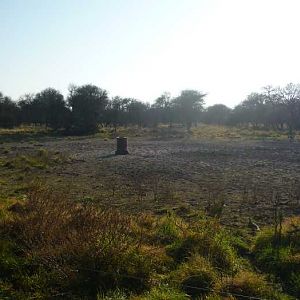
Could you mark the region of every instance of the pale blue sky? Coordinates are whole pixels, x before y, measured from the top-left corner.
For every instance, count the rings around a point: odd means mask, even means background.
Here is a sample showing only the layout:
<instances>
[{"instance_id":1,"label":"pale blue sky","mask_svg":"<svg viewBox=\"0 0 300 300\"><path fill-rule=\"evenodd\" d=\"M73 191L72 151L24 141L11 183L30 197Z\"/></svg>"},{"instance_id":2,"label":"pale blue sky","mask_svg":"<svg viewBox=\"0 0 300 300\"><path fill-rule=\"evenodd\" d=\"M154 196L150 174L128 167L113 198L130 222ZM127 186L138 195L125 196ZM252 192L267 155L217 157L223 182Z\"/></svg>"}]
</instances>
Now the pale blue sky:
<instances>
[{"instance_id":1,"label":"pale blue sky","mask_svg":"<svg viewBox=\"0 0 300 300\"><path fill-rule=\"evenodd\" d=\"M78 84L92 83L108 90L111 96L133 97L150 103L163 92L168 90L174 97L183 89L189 88L208 92L207 104L222 103L232 106L244 99L249 92L256 91L268 84L283 85L289 82L300 82L300 44L299 40L300 18L300 1L294 0L109 0L0 0L0 37L1 41L0 56L0 91L16 99L23 94L30 92L35 93L47 87L55 87L66 95L70 83Z\"/></svg>"}]
</instances>

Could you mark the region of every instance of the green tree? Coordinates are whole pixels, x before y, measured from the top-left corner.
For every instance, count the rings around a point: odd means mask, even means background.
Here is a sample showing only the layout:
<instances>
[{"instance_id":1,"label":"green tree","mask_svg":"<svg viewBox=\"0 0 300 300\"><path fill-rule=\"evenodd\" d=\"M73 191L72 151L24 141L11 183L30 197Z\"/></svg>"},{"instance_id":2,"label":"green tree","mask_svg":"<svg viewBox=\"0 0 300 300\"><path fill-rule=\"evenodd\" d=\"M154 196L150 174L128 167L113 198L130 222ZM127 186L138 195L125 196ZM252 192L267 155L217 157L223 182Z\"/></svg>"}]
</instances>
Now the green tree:
<instances>
[{"instance_id":1,"label":"green tree","mask_svg":"<svg viewBox=\"0 0 300 300\"><path fill-rule=\"evenodd\" d=\"M68 126L67 122L69 118L69 111L66 106L63 95L58 91L52 88L48 88L35 95L34 99L33 104L37 105L40 109L42 115L43 123L52 128L55 129L66 127Z\"/></svg>"},{"instance_id":2,"label":"green tree","mask_svg":"<svg viewBox=\"0 0 300 300\"><path fill-rule=\"evenodd\" d=\"M287 114L280 90L280 88L274 88L273 86L269 85L263 88L263 94L265 101L265 114L266 122L267 126L275 130L282 130L287 119Z\"/></svg>"},{"instance_id":3,"label":"green tree","mask_svg":"<svg viewBox=\"0 0 300 300\"><path fill-rule=\"evenodd\" d=\"M299 123L300 115L300 84L296 84L290 83L283 88L279 90L279 94L281 95L282 102L284 105L287 115L287 122L286 122L290 132L300 127L300 121Z\"/></svg>"},{"instance_id":4,"label":"green tree","mask_svg":"<svg viewBox=\"0 0 300 300\"><path fill-rule=\"evenodd\" d=\"M156 121L156 123L162 122L163 123L167 123L171 126L174 117L173 115L173 111L172 106L171 97L170 93L166 92L156 99L154 104L152 106L153 110L154 108L154 112L153 114Z\"/></svg>"},{"instance_id":5,"label":"green tree","mask_svg":"<svg viewBox=\"0 0 300 300\"><path fill-rule=\"evenodd\" d=\"M221 104L216 104L214 105L209 107L205 110L203 118L204 122L209 124L213 124L222 125L227 124L228 121L230 117L231 111L232 110L225 105Z\"/></svg>"},{"instance_id":6,"label":"green tree","mask_svg":"<svg viewBox=\"0 0 300 300\"><path fill-rule=\"evenodd\" d=\"M105 123L114 127L115 133L116 131L118 126L125 125L126 123L126 118L127 106L129 102L129 100L125 98L125 99L122 98L118 96L116 96L110 100L107 106L105 114Z\"/></svg>"},{"instance_id":7,"label":"green tree","mask_svg":"<svg viewBox=\"0 0 300 300\"><path fill-rule=\"evenodd\" d=\"M21 122L27 124L31 124L38 123L37 118L38 120L38 112L35 112L34 101L35 95L33 94L24 94L26 95L20 97L18 103L18 105L20 109L21 118Z\"/></svg>"},{"instance_id":8,"label":"green tree","mask_svg":"<svg viewBox=\"0 0 300 300\"><path fill-rule=\"evenodd\" d=\"M16 103L12 101L10 97L4 96L0 91L0 127L9 128L16 126L19 124L19 109Z\"/></svg>"},{"instance_id":9,"label":"green tree","mask_svg":"<svg viewBox=\"0 0 300 300\"><path fill-rule=\"evenodd\" d=\"M188 130L191 128L192 124L198 122L200 118L201 112L203 111L204 99L206 95L206 94L203 93L195 90L183 90L180 95L172 101L176 112L176 116L178 120L184 124L187 128Z\"/></svg>"},{"instance_id":10,"label":"green tree","mask_svg":"<svg viewBox=\"0 0 300 300\"><path fill-rule=\"evenodd\" d=\"M80 134L87 133L91 133L96 131L99 123L104 122L104 113L106 106L108 103L108 98L106 90L104 90L94 85L84 85L82 86L71 86L69 91L68 102L71 109L71 116L72 128L75 132Z\"/></svg>"},{"instance_id":11,"label":"green tree","mask_svg":"<svg viewBox=\"0 0 300 300\"><path fill-rule=\"evenodd\" d=\"M131 99L127 106L127 123L140 126L140 127L146 124L146 114L149 108L150 107L146 104L137 100L133 99Z\"/></svg>"},{"instance_id":12,"label":"green tree","mask_svg":"<svg viewBox=\"0 0 300 300\"><path fill-rule=\"evenodd\" d=\"M247 114L246 119L249 123L251 123L254 128L258 128L260 124L264 124L265 122L265 99L263 95L259 93L251 93L251 94L247 96L246 100L244 100L241 104L242 108L246 111Z\"/></svg>"}]
</instances>

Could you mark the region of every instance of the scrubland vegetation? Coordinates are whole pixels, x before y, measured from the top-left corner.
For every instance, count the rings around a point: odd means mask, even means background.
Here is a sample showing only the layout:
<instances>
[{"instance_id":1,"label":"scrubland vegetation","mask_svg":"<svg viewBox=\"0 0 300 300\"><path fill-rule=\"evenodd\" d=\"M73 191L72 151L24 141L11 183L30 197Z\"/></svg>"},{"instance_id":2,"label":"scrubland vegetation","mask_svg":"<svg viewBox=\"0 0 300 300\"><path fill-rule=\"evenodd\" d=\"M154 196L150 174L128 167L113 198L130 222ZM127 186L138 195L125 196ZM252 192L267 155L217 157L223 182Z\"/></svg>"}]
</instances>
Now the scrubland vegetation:
<instances>
[{"instance_id":1,"label":"scrubland vegetation","mask_svg":"<svg viewBox=\"0 0 300 300\"><path fill-rule=\"evenodd\" d=\"M205 94L187 89L174 99L164 93L152 106L133 99L116 97L110 100L106 91L91 85L71 87L67 100L55 89L47 89L35 95L27 95L15 102L1 94L0 103L0 164L0 299L129 299L133 300L202 299L300 299L300 219L299 134L300 86L291 84L283 88L266 87L261 94L252 94L233 110L221 105L204 108ZM116 136L129 136L129 156L114 156Z\"/></svg>"},{"instance_id":2,"label":"scrubland vegetation","mask_svg":"<svg viewBox=\"0 0 300 300\"><path fill-rule=\"evenodd\" d=\"M1 277L0 285L2 299L46 299L51 298L92 299L242 299L246 296L267 299L294 299L289 294L298 297L300 292L299 279L299 218L288 219L282 225L281 231L276 234L273 227L267 227L254 238L245 238L221 226L217 218L208 217L202 212L196 211L186 220L171 212L159 217L152 214L131 215L122 213L114 209L102 209L91 203L73 201L66 194L45 188L43 184L34 183L24 200L16 202L8 207L2 206L0 255Z\"/></svg>"},{"instance_id":3,"label":"scrubland vegetation","mask_svg":"<svg viewBox=\"0 0 300 300\"><path fill-rule=\"evenodd\" d=\"M215 126L201 126L187 133L179 128L173 128L172 134L167 127L154 130L131 128L119 128L132 138L131 156L115 157L109 154L114 148L114 131L103 129L91 137L54 137L29 128L2 131L3 142L1 149L0 262L0 299L131 299L135 300L170 299L248 299L296 299L300 297L300 267L299 263L300 247L300 219L290 213L297 210L294 205L288 214L284 198L279 198L279 188L270 188L277 191L273 205L267 206L270 216L259 219L260 210L256 215L262 228L257 232L247 226L248 215L241 210L235 213L234 198L238 195L231 192L230 201L222 184L232 188L232 182L224 183L219 176L216 180L205 173L208 181L197 183L207 189L197 192L199 197L204 199L195 205L180 192L183 187L175 179L186 175L163 164L167 154L173 165L179 156L186 163L200 160L204 164L215 160L216 164L230 160L229 154L242 146L233 144L231 149L222 148L229 140L231 144L238 139L246 142L245 150L251 142L273 147L283 144L286 148L275 150L283 152L298 149L296 144L287 143L287 134L275 132L268 136L268 132ZM240 187L241 198L236 200L248 210L268 201L260 189L254 190L249 185L245 191ZM252 147L253 152L242 154L249 159L254 155L268 166L257 145ZM232 223L237 213L244 216L244 222ZM90 188L88 193L81 193L86 185ZM87 171L96 173L85 179ZM168 139L159 147L162 138ZM275 139L280 144L275 144L269 139ZM267 149L265 155L272 159ZM187 173L194 172L188 166ZM137 144L145 139L145 144ZM148 161L150 155L154 161ZM236 161L237 155L231 158Z\"/></svg>"}]
</instances>

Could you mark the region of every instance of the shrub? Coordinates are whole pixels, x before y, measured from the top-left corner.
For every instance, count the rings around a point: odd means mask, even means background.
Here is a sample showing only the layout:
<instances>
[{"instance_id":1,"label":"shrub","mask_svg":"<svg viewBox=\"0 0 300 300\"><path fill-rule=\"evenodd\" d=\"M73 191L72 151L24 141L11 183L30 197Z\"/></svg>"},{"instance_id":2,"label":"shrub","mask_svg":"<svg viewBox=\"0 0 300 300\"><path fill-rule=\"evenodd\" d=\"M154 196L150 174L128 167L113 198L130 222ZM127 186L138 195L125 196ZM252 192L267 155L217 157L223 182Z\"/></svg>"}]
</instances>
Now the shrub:
<instances>
[{"instance_id":1,"label":"shrub","mask_svg":"<svg viewBox=\"0 0 300 300\"><path fill-rule=\"evenodd\" d=\"M298 272L291 272L290 277L289 275L290 281L289 288L291 293L295 295L297 295L297 297L299 297L300 285L300 273Z\"/></svg>"},{"instance_id":2,"label":"shrub","mask_svg":"<svg viewBox=\"0 0 300 300\"><path fill-rule=\"evenodd\" d=\"M234 248L230 245L230 236L220 228L215 221L206 220L192 225L187 234L182 238L175 241L172 245L167 248L167 253L178 262L186 261L193 253L197 253L206 258L211 262L213 266L226 272L234 272L237 268L237 257Z\"/></svg>"},{"instance_id":3,"label":"shrub","mask_svg":"<svg viewBox=\"0 0 300 300\"><path fill-rule=\"evenodd\" d=\"M266 280L264 276L259 274L248 271L241 271L233 277L223 281L222 286L222 292L226 292L230 294L231 293L239 299L238 295L246 296L251 297L261 297L267 299L277 300L290 299L283 295L274 290L274 289Z\"/></svg>"},{"instance_id":4,"label":"shrub","mask_svg":"<svg viewBox=\"0 0 300 300\"><path fill-rule=\"evenodd\" d=\"M32 190L28 196L24 211L14 216L14 218L1 226L1 232L16 244L19 256L23 257L30 264L31 276L36 276L42 268L49 276L45 277L46 284L56 287L57 292L72 290L75 294L84 291L84 295L96 295L98 290L106 291L118 287L125 287L132 290L140 291L148 286L151 273L155 269L154 260L142 251L140 242L132 228L133 218L123 215L116 211L99 209L91 205L81 205L72 201L64 194L47 189L40 186ZM21 270L22 276L27 274L26 270ZM24 282L20 288L26 289Z\"/></svg>"},{"instance_id":5,"label":"shrub","mask_svg":"<svg viewBox=\"0 0 300 300\"><path fill-rule=\"evenodd\" d=\"M180 265L178 269L172 272L170 276L170 282L178 284L186 293L192 296L196 296L206 294L208 294L215 284L217 280L217 275L214 269L208 260L198 255L194 255L186 262Z\"/></svg>"},{"instance_id":6,"label":"shrub","mask_svg":"<svg viewBox=\"0 0 300 300\"><path fill-rule=\"evenodd\" d=\"M48 278L47 270L40 269L34 275L31 271L32 267L29 260L21 256L19 252L20 250L16 243L2 239L0 241L0 299L27 299L32 296L31 291L36 296L42 298L50 291L45 284L45 278Z\"/></svg>"},{"instance_id":7,"label":"shrub","mask_svg":"<svg viewBox=\"0 0 300 300\"><path fill-rule=\"evenodd\" d=\"M265 228L256 238L254 242L253 251L257 265L264 270L273 274L280 278L286 291L300 298L300 287L298 274L300 273L300 217L294 217L283 221L280 239L278 241L278 236L275 236L275 231L270 227Z\"/></svg>"},{"instance_id":8,"label":"shrub","mask_svg":"<svg viewBox=\"0 0 300 300\"><path fill-rule=\"evenodd\" d=\"M99 208L94 201L72 201L67 194L35 184L22 202L8 201L0 211L5 209L5 213L0 219L0 299L51 299L56 295L73 299L139 299L144 300L185 299L198 297L203 300L232 299L240 299L236 294L273 299L288 299L268 284L264 276L248 271L239 271L241 261L235 251L235 247L247 253L247 246L240 240L234 238L222 228L216 219L193 216L189 223L171 213L161 217L145 214L138 216L123 214L116 210ZM273 229L265 229L256 237L253 251L258 265L281 278L286 291L298 297L300 282L299 271L300 261L299 248L298 218L284 222L280 246L274 249ZM252 271L250 260L242 265ZM47 156L44 151L40 151L40 157Z\"/></svg>"},{"instance_id":9,"label":"shrub","mask_svg":"<svg viewBox=\"0 0 300 300\"><path fill-rule=\"evenodd\" d=\"M178 240L182 235L185 226L183 220L175 215L174 213L170 213L168 212L166 216L163 217L159 220L157 225L155 234L159 241L165 244L168 244Z\"/></svg>"}]
</instances>

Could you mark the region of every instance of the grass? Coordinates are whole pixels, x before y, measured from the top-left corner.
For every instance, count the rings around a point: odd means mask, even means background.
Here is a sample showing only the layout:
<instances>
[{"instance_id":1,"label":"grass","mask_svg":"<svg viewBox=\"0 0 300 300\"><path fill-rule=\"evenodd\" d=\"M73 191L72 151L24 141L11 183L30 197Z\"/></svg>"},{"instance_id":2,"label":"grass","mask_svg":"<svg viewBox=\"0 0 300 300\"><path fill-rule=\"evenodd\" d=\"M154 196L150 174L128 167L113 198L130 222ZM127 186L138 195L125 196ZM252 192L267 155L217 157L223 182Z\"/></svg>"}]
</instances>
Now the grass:
<instances>
[{"instance_id":1,"label":"grass","mask_svg":"<svg viewBox=\"0 0 300 300\"><path fill-rule=\"evenodd\" d=\"M273 288L271 284L267 281L266 277L260 274L252 272L253 271L244 270L239 272L232 278L228 278L222 282L221 291L226 292L233 295L241 295L251 297L255 296L260 298L277 300L292 299L288 295L284 295Z\"/></svg>"},{"instance_id":2,"label":"grass","mask_svg":"<svg viewBox=\"0 0 300 300\"><path fill-rule=\"evenodd\" d=\"M200 124L196 127L194 127L188 132L185 127L179 126L175 124L172 128L166 125L160 125L154 128L126 127L119 127L116 132L112 129L108 128L100 128L98 133L93 136L105 139L111 139L117 136L138 137L148 137L158 139L186 138L203 139L226 140L244 139L245 140L288 140L288 131L277 131L269 129L257 129L245 127L222 126L218 125L212 125ZM300 134L297 132L295 136L295 140L300 140Z\"/></svg>"},{"instance_id":3,"label":"grass","mask_svg":"<svg viewBox=\"0 0 300 300\"><path fill-rule=\"evenodd\" d=\"M23 199L34 181L40 176L48 172L50 172L49 169L62 164L67 164L72 162L72 158L64 154L57 151L49 151L44 148L35 149L29 153L22 154L18 152L13 152L6 146L4 153L0 158L0 206L7 201L14 201Z\"/></svg>"},{"instance_id":4,"label":"grass","mask_svg":"<svg viewBox=\"0 0 300 300\"><path fill-rule=\"evenodd\" d=\"M65 157L65 156L58 152L52 153L45 149L39 148L34 154L28 155L22 155L18 154L12 157L2 158L0 167L5 167L3 168L11 169L27 171L33 168L41 169L45 169L50 166L55 164L59 164L68 162L69 158Z\"/></svg>"},{"instance_id":5,"label":"grass","mask_svg":"<svg viewBox=\"0 0 300 300\"><path fill-rule=\"evenodd\" d=\"M9 143L3 147L0 159L0 299L47 299L57 297L68 299L131 299L136 300L197 299L239 299L238 294L269 299L295 299L300 297L300 236L297 230L300 225L299 218L287 219L283 224L281 242L275 247L274 227L265 227L253 240L244 228L232 232L220 223L220 202L217 196L212 196L210 208L205 215L203 208L186 206L170 182L166 187L163 180L157 181L154 177L149 181L156 189L154 193L139 173L120 189L116 189L119 181L114 182L111 178L101 181L98 190L108 207L116 197L123 212L116 209L108 209L100 203L98 194L76 195L76 191L65 192L62 187L66 182L59 183L51 175L53 168L72 162L72 158L57 152L51 152L39 145L30 152L17 153ZM184 128L161 127L154 129L119 128L117 134L138 137L145 136L150 139L163 138L230 139L286 139L284 133L202 125L187 133ZM34 143L48 134L44 131L38 132L28 129L9 131L1 131L0 136L9 142L24 137ZM112 139L116 134L109 129L101 129L93 138ZM132 204L137 210L125 211L121 207L129 203L126 193L135 195ZM49 175L53 183L49 186L35 179ZM79 177L78 184L82 188L86 183ZM144 195L149 194L153 202Z\"/></svg>"},{"instance_id":6,"label":"grass","mask_svg":"<svg viewBox=\"0 0 300 300\"><path fill-rule=\"evenodd\" d=\"M50 189L42 184L38 184L31 188L26 200L20 203L18 209L10 210L9 206L4 208L8 214L0 219L0 277L1 297L5 299L25 299L32 298L47 299L55 295L64 295L64 298L77 299L179 299L217 299L218 295L223 295L238 294L275 299L290 299L284 295L264 276L249 269L249 262L245 263L246 258L238 256L234 240L228 231L220 225L216 219L201 214L196 218L187 222L174 213L169 213L161 217L145 214L137 216L124 214L116 210L106 210L100 208L92 202L88 204L74 201L65 193Z\"/></svg>"},{"instance_id":7,"label":"grass","mask_svg":"<svg viewBox=\"0 0 300 300\"><path fill-rule=\"evenodd\" d=\"M278 131L262 129L256 129L244 127L219 126L214 125L202 125L192 129L192 133L193 137L198 138L221 140L225 139L229 139L262 140L279 140L288 139L288 132L282 131ZM298 133L296 139L300 139Z\"/></svg>"},{"instance_id":8,"label":"grass","mask_svg":"<svg viewBox=\"0 0 300 300\"><path fill-rule=\"evenodd\" d=\"M167 300L171 299L178 300L185 300L189 299L188 295L178 289L170 287L169 285L160 285L158 286L153 288L143 296L139 297L134 297L133 300Z\"/></svg>"},{"instance_id":9,"label":"grass","mask_svg":"<svg viewBox=\"0 0 300 300\"><path fill-rule=\"evenodd\" d=\"M185 262L179 265L177 269L170 274L170 282L174 284L174 282L178 283L178 287L184 291L187 294L192 297L202 296L210 293L210 291L214 289L218 278L216 271L210 262L199 254L194 254Z\"/></svg>"},{"instance_id":10,"label":"grass","mask_svg":"<svg viewBox=\"0 0 300 300\"><path fill-rule=\"evenodd\" d=\"M253 248L253 252L255 255L256 262L263 270L276 276L283 283L285 290L299 298L300 296L300 217L294 217L286 220L282 225L282 232L280 237L275 235L274 228L270 227L265 228L256 238Z\"/></svg>"},{"instance_id":11,"label":"grass","mask_svg":"<svg viewBox=\"0 0 300 300\"><path fill-rule=\"evenodd\" d=\"M125 127L121 126L117 128L117 131L109 127L99 127L98 132L89 136L90 137L106 139L113 139L118 136L137 137L135 138L144 137L157 139L174 138L218 139L220 140L229 139L280 140L288 139L288 131L277 131L269 129L257 129L245 127L238 127L200 124L196 127L194 127L188 132L183 126L176 124L172 127L162 124L156 127L145 127L131 126ZM50 139L56 139L63 136L63 132L55 132L45 127L39 126L22 126L11 129L0 129L0 142L36 141ZM69 139L80 139L85 138L85 136L70 136ZM295 140L300 140L300 132L295 132Z\"/></svg>"},{"instance_id":12,"label":"grass","mask_svg":"<svg viewBox=\"0 0 300 300\"><path fill-rule=\"evenodd\" d=\"M50 137L55 137L60 136L60 133L56 132L54 132L51 130L43 126L21 126L16 128L8 129L0 128L0 144L6 142L4 143L16 142L35 141L43 139L47 139Z\"/></svg>"}]
</instances>

